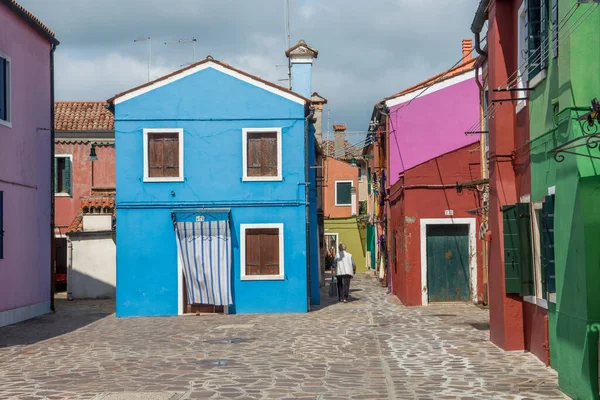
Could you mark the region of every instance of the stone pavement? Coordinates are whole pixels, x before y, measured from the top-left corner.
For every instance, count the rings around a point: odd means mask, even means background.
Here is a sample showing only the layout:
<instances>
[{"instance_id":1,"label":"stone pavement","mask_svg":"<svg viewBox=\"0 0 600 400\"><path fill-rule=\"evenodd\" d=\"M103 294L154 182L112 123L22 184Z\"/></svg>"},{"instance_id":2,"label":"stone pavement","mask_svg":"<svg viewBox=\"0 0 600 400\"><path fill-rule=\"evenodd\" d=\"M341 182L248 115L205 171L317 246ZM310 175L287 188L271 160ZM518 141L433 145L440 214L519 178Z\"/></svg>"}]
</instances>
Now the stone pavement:
<instances>
[{"instance_id":1,"label":"stone pavement","mask_svg":"<svg viewBox=\"0 0 600 400\"><path fill-rule=\"evenodd\" d=\"M163 400L217 398L256 399L264 398L349 399L565 399L557 387L557 376L532 355L521 352L502 352L488 341L488 311L469 305L459 304L406 308L391 300L372 278L358 277L352 281L353 302L334 305L325 293L325 304L309 314L263 315L210 315L177 317L116 319L112 313L114 305L111 301L57 301L57 313L0 329L0 399L79 399L110 400L133 399Z\"/></svg>"}]
</instances>

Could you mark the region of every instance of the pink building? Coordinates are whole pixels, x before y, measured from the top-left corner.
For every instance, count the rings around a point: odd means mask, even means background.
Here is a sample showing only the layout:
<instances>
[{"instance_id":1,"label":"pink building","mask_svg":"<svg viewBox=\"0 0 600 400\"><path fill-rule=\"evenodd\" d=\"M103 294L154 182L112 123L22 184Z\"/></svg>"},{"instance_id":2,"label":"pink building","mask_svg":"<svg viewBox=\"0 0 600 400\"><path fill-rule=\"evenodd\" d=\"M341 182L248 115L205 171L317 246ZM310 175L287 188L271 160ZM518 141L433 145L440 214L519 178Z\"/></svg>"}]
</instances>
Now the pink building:
<instances>
[{"instance_id":1,"label":"pink building","mask_svg":"<svg viewBox=\"0 0 600 400\"><path fill-rule=\"evenodd\" d=\"M0 277L0 327L47 313L53 308L53 291L52 287L53 261L51 249L53 227L52 222L53 196L52 191L53 147L53 52L58 43L53 33L34 16L12 0L0 0Z\"/></svg>"},{"instance_id":2,"label":"pink building","mask_svg":"<svg viewBox=\"0 0 600 400\"><path fill-rule=\"evenodd\" d=\"M475 59L471 58L472 41L463 40L463 62L454 68L383 100L387 109L388 174L386 202L388 261L392 290L405 305L424 305L435 302L480 302L483 294L481 288L482 272L480 255L482 244L477 240L481 221L479 214L483 204L480 187L473 182L481 182L480 135L466 135L474 124L479 128L479 89L476 79ZM457 188L459 183L477 186L474 190Z\"/></svg>"}]
</instances>

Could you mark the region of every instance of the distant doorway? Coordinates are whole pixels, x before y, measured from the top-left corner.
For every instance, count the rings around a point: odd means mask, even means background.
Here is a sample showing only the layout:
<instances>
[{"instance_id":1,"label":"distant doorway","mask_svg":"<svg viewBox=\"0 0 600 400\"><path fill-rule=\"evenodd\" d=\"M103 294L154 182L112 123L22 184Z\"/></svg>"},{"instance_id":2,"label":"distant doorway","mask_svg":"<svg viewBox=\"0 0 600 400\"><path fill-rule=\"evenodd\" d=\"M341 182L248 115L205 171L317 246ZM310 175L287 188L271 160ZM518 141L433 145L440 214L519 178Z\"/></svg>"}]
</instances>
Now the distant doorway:
<instances>
[{"instance_id":1,"label":"distant doorway","mask_svg":"<svg viewBox=\"0 0 600 400\"><path fill-rule=\"evenodd\" d=\"M462 302L477 301L477 281L476 218L448 218L428 219L422 218L420 222L422 304L426 305L432 302Z\"/></svg>"},{"instance_id":2,"label":"distant doorway","mask_svg":"<svg viewBox=\"0 0 600 400\"><path fill-rule=\"evenodd\" d=\"M67 249L68 245L67 243L67 239L63 237L55 237L55 292L62 292L67 290Z\"/></svg>"},{"instance_id":3,"label":"distant doorway","mask_svg":"<svg viewBox=\"0 0 600 400\"><path fill-rule=\"evenodd\" d=\"M427 283L429 295L428 302L458 302L469 301L471 297L469 286L469 275L468 254L469 250L468 237L469 225L427 225Z\"/></svg>"},{"instance_id":4,"label":"distant doorway","mask_svg":"<svg viewBox=\"0 0 600 400\"><path fill-rule=\"evenodd\" d=\"M333 262L333 258L334 258L337 251L339 241L339 237L337 233L328 233L324 235L325 257L325 270L331 270Z\"/></svg>"}]
</instances>

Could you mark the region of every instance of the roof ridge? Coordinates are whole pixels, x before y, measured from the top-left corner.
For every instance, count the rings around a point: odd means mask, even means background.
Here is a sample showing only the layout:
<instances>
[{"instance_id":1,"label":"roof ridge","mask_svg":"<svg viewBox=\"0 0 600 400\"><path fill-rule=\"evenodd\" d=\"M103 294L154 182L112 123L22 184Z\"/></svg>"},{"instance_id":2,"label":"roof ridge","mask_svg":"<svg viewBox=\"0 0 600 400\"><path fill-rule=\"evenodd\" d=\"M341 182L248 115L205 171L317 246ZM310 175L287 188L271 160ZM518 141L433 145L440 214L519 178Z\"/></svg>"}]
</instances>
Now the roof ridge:
<instances>
[{"instance_id":1,"label":"roof ridge","mask_svg":"<svg viewBox=\"0 0 600 400\"><path fill-rule=\"evenodd\" d=\"M311 100L295 92L277 84L268 81L242 70L235 68L228 64L215 59L211 56L207 56L207 58L162 76L152 81L143 84L123 92L119 93L107 100L107 103L113 104L116 99L125 95L136 91L175 76L184 72L185 71L195 68L200 65L208 63L214 63L220 66L238 73L272 87L274 88L295 96L303 100L308 104L310 104Z\"/></svg>"}]
</instances>

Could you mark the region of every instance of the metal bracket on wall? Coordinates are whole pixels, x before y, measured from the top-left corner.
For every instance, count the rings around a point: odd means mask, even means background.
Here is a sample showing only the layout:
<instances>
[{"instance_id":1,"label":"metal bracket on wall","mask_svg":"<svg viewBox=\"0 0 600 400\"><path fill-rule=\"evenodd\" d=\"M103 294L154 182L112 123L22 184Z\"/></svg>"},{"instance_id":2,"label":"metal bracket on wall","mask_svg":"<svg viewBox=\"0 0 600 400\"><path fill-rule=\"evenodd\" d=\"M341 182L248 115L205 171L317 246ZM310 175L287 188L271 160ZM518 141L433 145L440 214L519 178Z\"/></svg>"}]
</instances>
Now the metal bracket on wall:
<instances>
[{"instance_id":1,"label":"metal bracket on wall","mask_svg":"<svg viewBox=\"0 0 600 400\"><path fill-rule=\"evenodd\" d=\"M558 163L563 162L565 158L564 154L573 154L573 155L586 157L592 159L600 159L600 156L590 154L591 150L598 149L600 141L600 103L596 98L592 100L592 104L589 112L577 118L577 121L582 121L582 129L585 134L583 136L575 138L561 145L556 147L548 152L550 154L554 154L554 158ZM582 148L588 152L579 152L576 150Z\"/></svg>"}]
</instances>

